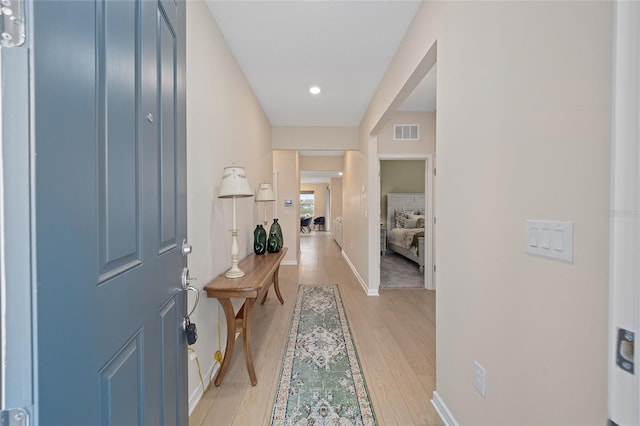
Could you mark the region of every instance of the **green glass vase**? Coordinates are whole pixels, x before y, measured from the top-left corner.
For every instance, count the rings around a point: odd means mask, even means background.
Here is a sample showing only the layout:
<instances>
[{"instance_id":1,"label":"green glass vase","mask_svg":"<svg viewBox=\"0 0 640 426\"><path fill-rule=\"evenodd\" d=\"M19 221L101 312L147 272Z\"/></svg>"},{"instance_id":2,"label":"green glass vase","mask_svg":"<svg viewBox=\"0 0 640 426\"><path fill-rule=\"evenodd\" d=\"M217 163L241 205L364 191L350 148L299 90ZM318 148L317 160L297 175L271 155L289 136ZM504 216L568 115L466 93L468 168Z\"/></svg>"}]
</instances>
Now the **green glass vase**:
<instances>
[{"instance_id":1,"label":"green glass vase","mask_svg":"<svg viewBox=\"0 0 640 426\"><path fill-rule=\"evenodd\" d=\"M270 227L268 243L267 244L267 249L270 253L274 253L278 252L282 249L283 245L283 239L281 227L279 223L277 217Z\"/></svg>"},{"instance_id":2,"label":"green glass vase","mask_svg":"<svg viewBox=\"0 0 640 426\"><path fill-rule=\"evenodd\" d=\"M266 231L262 225L258 225L254 231L254 253L257 255L265 254L267 249L267 236Z\"/></svg>"}]
</instances>

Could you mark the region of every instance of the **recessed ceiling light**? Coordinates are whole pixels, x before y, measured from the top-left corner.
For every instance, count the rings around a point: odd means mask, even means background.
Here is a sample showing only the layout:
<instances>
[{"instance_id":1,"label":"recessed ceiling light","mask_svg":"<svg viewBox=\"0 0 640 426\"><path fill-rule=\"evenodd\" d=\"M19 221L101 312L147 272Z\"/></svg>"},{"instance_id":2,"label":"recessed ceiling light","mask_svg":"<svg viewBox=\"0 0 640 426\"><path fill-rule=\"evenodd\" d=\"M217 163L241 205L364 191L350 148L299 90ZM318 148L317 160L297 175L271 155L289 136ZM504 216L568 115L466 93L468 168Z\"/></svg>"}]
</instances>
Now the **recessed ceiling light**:
<instances>
[{"instance_id":1,"label":"recessed ceiling light","mask_svg":"<svg viewBox=\"0 0 640 426\"><path fill-rule=\"evenodd\" d=\"M339 172L339 176L343 176L343 172Z\"/></svg>"},{"instance_id":2,"label":"recessed ceiling light","mask_svg":"<svg viewBox=\"0 0 640 426\"><path fill-rule=\"evenodd\" d=\"M309 88L309 92L312 94L316 95L320 93L321 91L321 89L317 86L313 86Z\"/></svg>"}]
</instances>

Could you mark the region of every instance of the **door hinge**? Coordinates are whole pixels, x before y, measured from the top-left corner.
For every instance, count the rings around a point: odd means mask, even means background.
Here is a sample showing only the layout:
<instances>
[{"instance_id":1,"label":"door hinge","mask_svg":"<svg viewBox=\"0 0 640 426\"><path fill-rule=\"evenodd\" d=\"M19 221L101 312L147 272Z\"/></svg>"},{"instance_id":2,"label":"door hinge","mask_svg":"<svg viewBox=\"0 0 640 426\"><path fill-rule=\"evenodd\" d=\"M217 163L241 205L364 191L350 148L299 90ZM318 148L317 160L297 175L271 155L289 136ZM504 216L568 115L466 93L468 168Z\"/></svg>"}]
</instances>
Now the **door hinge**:
<instances>
[{"instance_id":1,"label":"door hinge","mask_svg":"<svg viewBox=\"0 0 640 426\"><path fill-rule=\"evenodd\" d=\"M25 41L24 8L24 0L2 0L0 11L0 47L17 47L23 44Z\"/></svg>"},{"instance_id":2,"label":"door hinge","mask_svg":"<svg viewBox=\"0 0 640 426\"><path fill-rule=\"evenodd\" d=\"M436 176L436 168L434 167L433 171L433 175Z\"/></svg>"},{"instance_id":3,"label":"door hinge","mask_svg":"<svg viewBox=\"0 0 640 426\"><path fill-rule=\"evenodd\" d=\"M434 215L433 222L435 225L436 223L436 218Z\"/></svg>"},{"instance_id":4,"label":"door hinge","mask_svg":"<svg viewBox=\"0 0 640 426\"><path fill-rule=\"evenodd\" d=\"M15 408L17 409L0 410L0 426L29 426L29 416L27 410L23 408Z\"/></svg>"},{"instance_id":5,"label":"door hinge","mask_svg":"<svg viewBox=\"0 0 640 426\"><path fill-rule=\"evenodd\" d=\"M433 267L433 271L435 274L436 270L436 265L434 265Z\"/></svg>"}]
</instances>

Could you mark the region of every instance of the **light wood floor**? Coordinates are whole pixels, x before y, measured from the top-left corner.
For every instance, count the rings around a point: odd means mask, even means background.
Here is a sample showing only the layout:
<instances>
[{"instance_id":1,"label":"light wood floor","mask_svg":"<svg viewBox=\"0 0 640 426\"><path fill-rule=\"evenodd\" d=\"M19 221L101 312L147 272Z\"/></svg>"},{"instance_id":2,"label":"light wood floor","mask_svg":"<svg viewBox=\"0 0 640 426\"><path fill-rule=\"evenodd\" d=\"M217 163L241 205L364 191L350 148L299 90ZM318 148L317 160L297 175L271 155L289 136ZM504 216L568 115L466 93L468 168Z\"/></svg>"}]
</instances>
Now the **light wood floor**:
<instances>
[{"instance_id":1,"label":"light wood floor","mask_svg":"<svg viewBox=\"0 0 640 426\"><path fill-rule=\"evenodd\" d=\"M280 370L285 342L288 332L298 284L338 284L357 349L378 422L382 425L427 425L442 424L430 401L435 385L435 292L419 289L382 289L379 297L368 297L342 257L330 233L318 232L314 236L301 238L301 257L299 266L281 266L280 271L280 287L286 304L280 305L272 293L263 307L256 303L253 319L252 348L258 383L256 387L251 386L246 369L242 344L236 345L232 363L220 388L210 387L190 417L190 426L231 425L268 425Z\"/></svg>"}]
</instances>

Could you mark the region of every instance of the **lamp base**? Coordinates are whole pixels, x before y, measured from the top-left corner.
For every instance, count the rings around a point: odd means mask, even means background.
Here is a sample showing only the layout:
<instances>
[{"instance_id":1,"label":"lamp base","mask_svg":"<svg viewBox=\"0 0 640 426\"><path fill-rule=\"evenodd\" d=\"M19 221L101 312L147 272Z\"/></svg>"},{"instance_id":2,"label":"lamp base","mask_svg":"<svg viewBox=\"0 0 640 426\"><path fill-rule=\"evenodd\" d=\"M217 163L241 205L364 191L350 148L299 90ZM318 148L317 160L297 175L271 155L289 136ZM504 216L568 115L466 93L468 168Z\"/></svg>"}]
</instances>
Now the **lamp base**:
<instances>
[{"instance_id":1,"label":"lamp base","mask_svg":"<svg viewBox=\"0 0 640 426\"><path fill-rule=\"evenodd\" d=\"M239 278L245 275L244 271L243 271L236 267L232 267L230 270L225 273L225 277L230 278Z\"/></svg>"}]
</instances>

